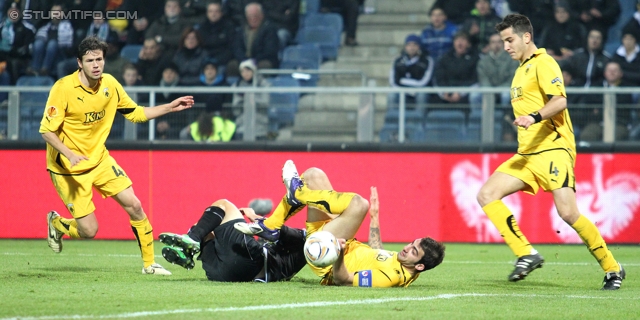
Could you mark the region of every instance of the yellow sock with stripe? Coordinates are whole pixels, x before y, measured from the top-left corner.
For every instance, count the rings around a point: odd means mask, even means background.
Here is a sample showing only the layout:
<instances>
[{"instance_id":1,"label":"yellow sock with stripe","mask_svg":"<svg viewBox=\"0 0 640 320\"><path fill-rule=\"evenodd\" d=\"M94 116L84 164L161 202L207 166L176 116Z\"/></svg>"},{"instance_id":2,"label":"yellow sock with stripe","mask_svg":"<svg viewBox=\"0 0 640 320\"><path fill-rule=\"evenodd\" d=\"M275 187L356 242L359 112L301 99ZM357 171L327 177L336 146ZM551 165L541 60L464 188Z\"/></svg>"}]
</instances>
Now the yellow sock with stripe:
<instances>
[{"instance_id":1,"label":"yellow sock with stripe","mask_svg":"<svg viewBox=\"0 0 640 320\"><path fill-rule=\"evenodd\" d=\"M296 191L294 196L302 203L309 206L314 207L329 213L339 215L346 209L355 195L355 193L347 192L337 192L333 190L311 190L306 185Z\"/></svg>"},{"instance_id":2,"label":"yellow sock with stripe","mask_svg":"<svg viewBox=\"0 0 640 320\"><path fill-rule=\"evenodd\" d=\"M488 217L496 227L506 243L517 257L520 257L532 254L533 248L521 231L508 207L499 199L488 204L482 208Z\"/></svg>"},{"instance_id":3,"label":"yellow sock with stripe","mask_svg":"<svg viewBox=\"0 0 640 320\"><path fill-rule=\"evenodd\" d=\"M265 226L270 229L280 229L287 220L302 210L305 206L301 206L293 208L288 203L284 196L272 214L264 222Z\"/></svg>"},{"instance_id":4,"label":"yellow sock with stripe","mask_svg":"<svg viewBox=\"0 0 640 320\"><path fill-rule=\"evenodd\" d=\"M68 219L60 217L55 217L52 222L53 226L59 231L72 238L80 238L79 231L78 233L77 223L75 219Z\"/></svg>"},{"instance_id":5,"label":"yellow sock with stripe","mask_svg":"<svg viewBox=\"0 0 640 320\"><path fill-rule=\"evenodd\" d=\"M581 214L577 221L571 226L578 234L588 248L590 252L596 259L605 272L620 271L619 265L608 248L597 227L587 218Z\"/></svg>"},{"instance_id":6,"label":"yellow sock with stripe","mask_svg":"<svg viewBox=\"0 0 640 320\"><path fill-rule=\"evenodd\" d=\"M139 221L129 220L132 227L132 230L138 242L140 248L143 261L145 267L147 267L154 263L154 252L153 231L152 227L147 218Z\"/></svg>"}]
</instances>

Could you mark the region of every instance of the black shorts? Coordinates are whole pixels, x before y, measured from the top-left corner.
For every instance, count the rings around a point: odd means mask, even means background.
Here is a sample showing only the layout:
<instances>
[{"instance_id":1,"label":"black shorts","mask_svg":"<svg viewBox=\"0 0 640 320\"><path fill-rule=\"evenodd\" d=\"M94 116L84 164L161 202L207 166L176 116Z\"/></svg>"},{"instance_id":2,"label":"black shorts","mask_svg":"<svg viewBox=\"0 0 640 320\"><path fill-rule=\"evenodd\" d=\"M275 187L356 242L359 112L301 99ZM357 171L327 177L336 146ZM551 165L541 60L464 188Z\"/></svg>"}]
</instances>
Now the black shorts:
<instances>
[{"instance_id":1,"label":"black shorts","mask_svg":"<svg viewBox=\"0 0 640 320\"><path fill-rule=\"evenodd\" d=\"M267 249L267 282L282 281L288 281L306 265L306 260L304 256L304 252L305 234L303 230L283 226L281 229L280 240L275 244L270 244L266 245Z\"/></svg>"},{"instance_id":2,"label":"black shorts","mask_svg":"<svg viewBox=\"0 0 640 320\"><path fill-rule=\"evenodd\" d=\"M245 219L235 219L222 224L214 229L215 236L214 240L204 243L201 252L200 258L208 279L213 281L230 282L245 282L252 281L260 272L264 266L264 256L262 246L251 236L246 235L236 230L233 226L236 222L245 222Z\"/></svg>"}]
</instances>

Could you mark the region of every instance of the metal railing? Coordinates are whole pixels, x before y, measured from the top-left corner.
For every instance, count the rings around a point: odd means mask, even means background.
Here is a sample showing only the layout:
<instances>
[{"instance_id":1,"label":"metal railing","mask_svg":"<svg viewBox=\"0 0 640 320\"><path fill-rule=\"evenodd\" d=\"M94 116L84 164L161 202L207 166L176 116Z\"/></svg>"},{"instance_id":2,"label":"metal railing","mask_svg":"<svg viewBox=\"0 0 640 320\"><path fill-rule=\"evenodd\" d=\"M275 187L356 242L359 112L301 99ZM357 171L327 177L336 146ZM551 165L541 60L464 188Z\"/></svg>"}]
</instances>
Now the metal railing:
<instances>
[{"instance_id":1,"label":"metal railing","mask_svg":"<svg viewBox=\"0 0 640 320\"><path fill-rule=\"evenodd\" d=\"M477 92L483 94L482 109L481 142L495 142L493 113L496 107L494 98L494 94L504 92L505 88L471 88L453 87L423 88L371 87L363 86L361 87L266 87L262 88L254 87L175 87L171 88L151 87L126 87L126 91L130 96L148 94L149 106L154 107L156 103L156 93L182 93L187 92L191 94L204 93L273 93L342 94L359 94L370 98L362 99L358 107L357 134L357 142L374 142L374 128L373 124L375 105L372 98L376 94L400 93L398 128L398 139L400 143L405 142L405 113L407 105L404 98L405 94L420 92L435 94L442 92L465 92L470 93ZM632 94L639 94L640 88L635 87L625 88L577 88L571 87L567 89L568 94L603 94L603 142L610 143L615 141L616 95L621 93ZM7 138L11 140L20 140L20 92L49 92L50 87L0 86L0 92L9 92L7 119ZM155 140L155 120L150 120L148 139ZM245 100L249 100L244 107L245 112L255 112L255 102L250 99ZM130 123L125 128L125 138L132 138ZM244 141L253 141L255 137L247 136ZM248 127L253 127L254 122L249 122Z\"/></svg>"}]
</instances>

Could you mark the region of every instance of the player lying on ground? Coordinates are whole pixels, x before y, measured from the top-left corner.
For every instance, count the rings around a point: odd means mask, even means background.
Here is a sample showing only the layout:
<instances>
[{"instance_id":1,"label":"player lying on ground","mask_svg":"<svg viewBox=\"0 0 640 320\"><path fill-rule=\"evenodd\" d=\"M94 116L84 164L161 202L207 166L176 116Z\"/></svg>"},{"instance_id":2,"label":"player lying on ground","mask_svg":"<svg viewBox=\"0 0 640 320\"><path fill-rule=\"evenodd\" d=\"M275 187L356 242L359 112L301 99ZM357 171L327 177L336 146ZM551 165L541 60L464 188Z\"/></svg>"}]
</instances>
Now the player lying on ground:
<instances>
[{"instance_id":1,"label":"player lying on ground","mask_svg":"<svg viewBox=\"0 0 640 320\"><path fill-rule=\"evenodd\" d=\"M234 229L233 224L239 222L244 222L243 213L253 221L260 217L250 208L239 209L228 200L222 199L216 201L206 210L198 221L189 231L187 235L182 235L171 233L162 233L159 237L162 242L166 244L162 251L163 255L167 261L189 269L195 266L194 256L199 253L198 259L202 261L202 266L206 273L207 278L212 281L233 282L248 282L252 281L271 282L291 279L306 263L303 251L305 239L304 231L299 229L284 227L280 230L280 241L273 243L261 244L252 236L248 236Z\"/></svg>"},{"instance_id":2,"label":"player lying on ground","mask_svg":"<svg viewBox=\"0 0 640 320\"><path fill-rule=\"evenodd\" d=\"M246 234L254 234L270 241L277 241L281 236L285 221L307 206L306 232L310 235L321 230L329 231L340 240L343 247L340 256L333 266L319 268L309 264L315 274L322 278L321 284L370 287L384 287L407 286L417 279L419 273L433 268L440 264L444 257L445 246L429 237L417 239L405 246L401 252L383 251L380 237L378 219L378 201L376 188L372 188L371 203L371 220L369 245L358 242L354 237L369 208L369 202L356 193L335 192L326 174L318 168L307 169L301 179L293 162L289 160L284 164L282 178L287 189L287 193L271 216L265 220L259 219L252 223L241 222L234 224L235 228Z\"/></svg>"}]
</instances>

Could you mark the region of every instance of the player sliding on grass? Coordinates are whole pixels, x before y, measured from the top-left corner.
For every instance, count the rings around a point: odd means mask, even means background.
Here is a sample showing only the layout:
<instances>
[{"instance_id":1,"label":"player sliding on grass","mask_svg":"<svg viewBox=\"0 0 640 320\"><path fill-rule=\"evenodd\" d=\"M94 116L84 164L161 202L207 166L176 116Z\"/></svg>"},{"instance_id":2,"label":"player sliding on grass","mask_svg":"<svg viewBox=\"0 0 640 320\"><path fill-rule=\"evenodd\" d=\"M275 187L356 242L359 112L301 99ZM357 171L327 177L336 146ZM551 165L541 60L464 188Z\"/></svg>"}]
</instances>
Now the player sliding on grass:
<instances>
[{"instance_id":1,"label":"player sliding on grass","mask_svg":"<svg viewBox=\"0 0 640 320\"><path fill-rule=\"evenodd\" d=\"M48 246L58 254L62 249L62 236L66 235L72 238L93 238L98 230L98 222L95 213L95 206L92 200L92 188L96 188L104 197L113 197L129 216L132 229L140 248L143 262L142 274L170 275L172 274L154 261L153 230L141 205L132 188L132 182L124 171L109 154L105 146L105 142L111 130L116 111L132 122L142 122L159 117L168 113L180 111L191 107L194 102L191 96L181 97L169 103L151 108L146 108L139 106L129 98L121 85L113 76L103 73L107 44L95 37L87 37L79 44L77 57L78 71L59 79L52 88L46 106L39 131L47 144L47 169L58 193L73 219L62 218L57 212L52 211L47 214L48 230Z\"/></svg>"},{"instance_id":2,"label":"player sliding on grass","mask_svg":"<svg viewBox=\"0 0 640 320\"><path fill-rule=\"evenodd\" d=\"M162 233L159 237L161 241L167 245L162 251L163 255L167 261L191 270L195 265L194 256L200 252L199 258L209 280L225 282L247 282L252 281L271 282L291 279L306 263L303 251L305 239L304 231L299 229L285 227L281 230L279 243L263 245L251 236L246 235L234 229L234 223L245 221L243 217L243 213L253 221L259 217L251 208L238 209L234 204L227 200L222 199L216 201L206 210L198 221L189 231L187 235L181 235L173 233Z\"/></svg>"},{"instance_id":3,"label":"player sliding on grass","mask_svg":"<svg viewBox=\"0 0 640 320\"><path fill-rule=\"evenodd\" d=\"M369 209L369 202L356 193L335 192L326 174L318 168L310 168L300 177L293 162L288 159L283 168L282 178L287 189L287 193L271 216L265 220L259 219L252 223L239 222L235 224L235 228L247 234L257 235L269 241L277 241L282 235L285 221L307 206L306 232L310 235L321 230L329 231L341 241L342 249L339 258L331 267L319 268L309 264L315 274L322 278L321 284L370 287L384 287L407 286L417 279L419 273L434 268L443 261L445 246L431 238L417 239L405 246L401 252L383 251L380 236L378 217L379 207L376 188L372 188L370 213L371 219L369 245L358 242L354 237Z\"/></svg>"}]
</instances>

